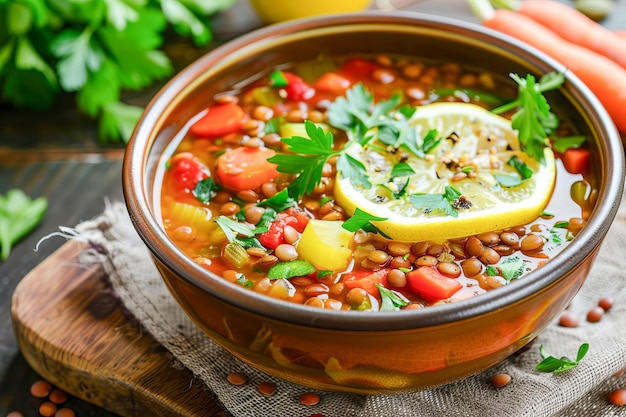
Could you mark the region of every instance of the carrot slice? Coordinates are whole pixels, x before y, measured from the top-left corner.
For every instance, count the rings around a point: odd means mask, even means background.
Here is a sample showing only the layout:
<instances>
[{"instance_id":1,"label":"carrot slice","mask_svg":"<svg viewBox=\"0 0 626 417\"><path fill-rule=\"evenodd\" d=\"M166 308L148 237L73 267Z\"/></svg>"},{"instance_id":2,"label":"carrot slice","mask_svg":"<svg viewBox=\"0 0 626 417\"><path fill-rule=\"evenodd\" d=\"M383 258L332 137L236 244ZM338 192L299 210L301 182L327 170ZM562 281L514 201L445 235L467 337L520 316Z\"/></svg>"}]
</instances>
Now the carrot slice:
<instances>
[{"instance_id":1,"label":"carrot slice","mask_svg":"<svg viewBox=\"0 0 626 417\"><path fill-rule=\"evenodd\" d=\"M562 157L562 161L565 168L569 173L578 174L582 174L588 171L590 163L591 157L590 151L588 149L580 148L575 149L571 148L566 150Z\"/></svg>"},{"instance_id":2,"label":"carrot slice","mask_svg":"<svg viewBox=\"0 0 626 417\"><path fill-rule=\"evenodd\" d=\"M241 147L226 152L219 157L217 167L217 176L220 182L223 186L236 191L248 190L252 190L256 189L266 182L273 180L278 174L275 164L266 160L275 155L275 151L267 148L255 148Z\"/></svg>"},{"instance_id":3,"label":"carrot slice","mask_svg":"<svg viewBox=\"0 0 626 417\"><path fill-rule=\"evenodd\" d=\"M487 0L474 0L470 3L477 10L484 26L501 32L514 37L534 47L558 61L582 80L597 97L610 115L621 134L626 133L626 120L623 116L626 105L626 70L614 61L605 56L573 43L567 41L540 23L521 13L503 9L493 9Z\"/></svg>"},{"instance_id":4,"label":"carrot slice","mask_svg":"<svg viewBox=\"0 0 626 417\"><path fill-rule=\"evenodd\" d=\"M352 85L352 82L346 78L338 74L329 72L323 75L314 83L314 87L316 91L321 92L325 92L332 93L336 95L340 95L344 94L347 89Z\"/></svg>"},{"instance_id":5,"label":"carrot slice","mask_svg":"<svg viewBox=\"0 0 626 417\"><path fill-rule=\"evenodd\" d=\"M218 137L235 132L242 128L243 124L247 119L247 115L241 107L235 103L225 103L223 104L217 104L209 108L208 112L193 125L191 126L190 131L194 135L202 137Z\"/></svg>"},{"instance_id":6,"label":"carrot slice","mask_svg":"<svg viewBox=\"0 0 626 417\"><path fill-rule=\"evenodd\" d=\"M458 280L443 276L435 268L427 266L422 266L407 274L407 281L410 289L428 301L435 301L449 298L457 291L462 288L462 284Z\"/></svg>"}]
</instances>

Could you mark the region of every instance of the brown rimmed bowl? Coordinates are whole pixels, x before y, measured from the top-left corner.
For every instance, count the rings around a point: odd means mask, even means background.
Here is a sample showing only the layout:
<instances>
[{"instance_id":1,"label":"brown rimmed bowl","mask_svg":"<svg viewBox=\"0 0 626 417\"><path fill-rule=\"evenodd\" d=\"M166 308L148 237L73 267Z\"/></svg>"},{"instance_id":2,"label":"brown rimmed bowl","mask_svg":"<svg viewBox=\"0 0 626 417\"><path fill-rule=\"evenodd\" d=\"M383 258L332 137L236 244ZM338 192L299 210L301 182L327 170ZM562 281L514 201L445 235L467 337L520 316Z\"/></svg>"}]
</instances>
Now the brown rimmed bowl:
<instances>
[{"instance_id":1,"label":"brown rimmed bowl","mask_svg":"<svg viewBox=\"0 0 626 417\"><path fill-rule=\"evenodd\" d=\"M447 18L415 13L362 12L297 20L261 29L236 39L203 56L170 81L151 101L136 128L124 158L123 185L127 207L136 229L151 252L164 281L182 308L209 337L242 360L271 375L314 388L370 394L417 390L461 379L494 365L528 344L565 308L584 283L602 241L614 219L621 198L624 178L623 148L618 132L600 103L581 82L558 63L519 42L476 25ZM321 53L338 54L355 52L412 55L464 62L496 72L541 75L553 71L566 72L566 84L557 92L551 92L549 98L553 108L589 137L598 198L588 224L564 250L545 265L516 282L474 298L450 304L400 312L362 313L318 309L277 300L234 285L198 266L169 240L161 225L158 166L169 142L178 135L191 118L209 105L213 96L277 65L312 58Z\"/></svg>"}]
</instances>

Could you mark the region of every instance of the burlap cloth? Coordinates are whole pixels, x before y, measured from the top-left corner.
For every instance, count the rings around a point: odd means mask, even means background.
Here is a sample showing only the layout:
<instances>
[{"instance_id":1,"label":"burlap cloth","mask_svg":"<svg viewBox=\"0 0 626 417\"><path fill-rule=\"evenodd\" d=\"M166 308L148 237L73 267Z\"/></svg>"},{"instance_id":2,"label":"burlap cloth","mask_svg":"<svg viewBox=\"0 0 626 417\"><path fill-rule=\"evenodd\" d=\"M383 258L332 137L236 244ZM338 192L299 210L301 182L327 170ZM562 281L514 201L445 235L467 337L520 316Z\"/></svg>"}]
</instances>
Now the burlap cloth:
<instances>
[{"instance_id":1,"label":"burlap cloth","mask_svg":"<svg viewBox=\"0 0 626 417\"><path fill-rule=\"evenodd\" d=\"M606 398L612 389L626 388L626 378L613 375L626 365L626 209L624 204L604 243L590 276L569 308L583 318L578 328L565 328L553 323L542 333L530 349L476 375L458 382L420 392L381 396L364 396L320 391L321 401L317 406L304 406L299 403L299 395L310 390L266 375L242 363L204 336L181 310L164 285L145 247L132 226L124 205L120 202L106 203L103 215L79 225L72 231L73 238L90 241L99 247L100 251L86 254L85 262L101 262L109 275L111 284L125 307L142 326L215 394L229 413L238 417L323 415L327 417L378 416L463 416L467 417L514 416L585 416L626 416L626 407L612 406ZM535 365L540 361L539 346L543 344L551 355L575 358L579 345L585 342L590 344L589 352L578 366L566 372L556 375L535 371ZM597 305L598 299L609 295L615 298L615 304L599 323L589 323L584 318L588 310ZM226 376L231 371L244 371L251 379L244 386L234 386L227 383ZM503 372L512 375L512 383L502 388L495 388L490 385L491 376ZM277 393L268 397L257 392L257 383L269 380L277 385Z\"/></svg>"}]
</instances>

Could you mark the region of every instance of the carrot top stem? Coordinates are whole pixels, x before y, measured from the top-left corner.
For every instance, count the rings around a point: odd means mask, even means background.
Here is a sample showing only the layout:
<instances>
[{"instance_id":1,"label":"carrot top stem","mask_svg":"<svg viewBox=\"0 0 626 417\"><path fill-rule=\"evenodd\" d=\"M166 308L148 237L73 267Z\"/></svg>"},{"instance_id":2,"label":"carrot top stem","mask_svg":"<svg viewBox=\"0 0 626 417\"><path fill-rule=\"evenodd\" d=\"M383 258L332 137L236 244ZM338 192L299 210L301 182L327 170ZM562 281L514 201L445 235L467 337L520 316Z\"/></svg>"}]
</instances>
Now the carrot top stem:
<instances>
[{"instance_id":1,"label":"carrot top stem","mask_svg":"<svg viewBox=\"0 0 626 417\"><path fill-rule=\"evenodd\" d=\"M493 6L489 0L468 0L468 3L474 15L481 21L485 21L489 20L493 18L495 14L495 10Z\"/></svg>"}]
</instances>

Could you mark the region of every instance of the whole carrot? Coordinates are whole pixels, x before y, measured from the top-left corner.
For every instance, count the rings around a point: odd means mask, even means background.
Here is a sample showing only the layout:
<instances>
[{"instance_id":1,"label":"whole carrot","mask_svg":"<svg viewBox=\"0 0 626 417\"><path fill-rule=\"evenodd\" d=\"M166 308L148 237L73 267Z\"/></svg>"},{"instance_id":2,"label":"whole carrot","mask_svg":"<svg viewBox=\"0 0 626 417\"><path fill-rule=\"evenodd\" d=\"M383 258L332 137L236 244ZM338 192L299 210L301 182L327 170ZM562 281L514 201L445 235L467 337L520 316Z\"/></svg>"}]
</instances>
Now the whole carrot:
<instances>
[{"instance_id":1,"label":"whole carrot","mask_svg":"<svg viewBox=\"0 0 626 417\"><path fill-rule=\"evenodd\" d=\"M470 0L470 4L477 16L481 19L484 26L509 35L532 46L550 56L561 63L582 80L601 102L613 120L621 134L626 134L626 70L613 61L604 56L585 48L567 41L557 35L552 31L529 17L513 11L502 9L494 10L488 1Z\"/></svg>"},{"instance_id":2,"label":"whole carrot","mask_svg":"<svg viewBox=\"0 0 626 417\"><path fill-rule=\"evenodd\" d=\"M626 69L626 43L614 32L602 26L574 8L566 4L551 0L527 0L520 3L517 11L529 17L545 26L567 41L590 49L613 60Z\"/></svg>"}]
</instances>

